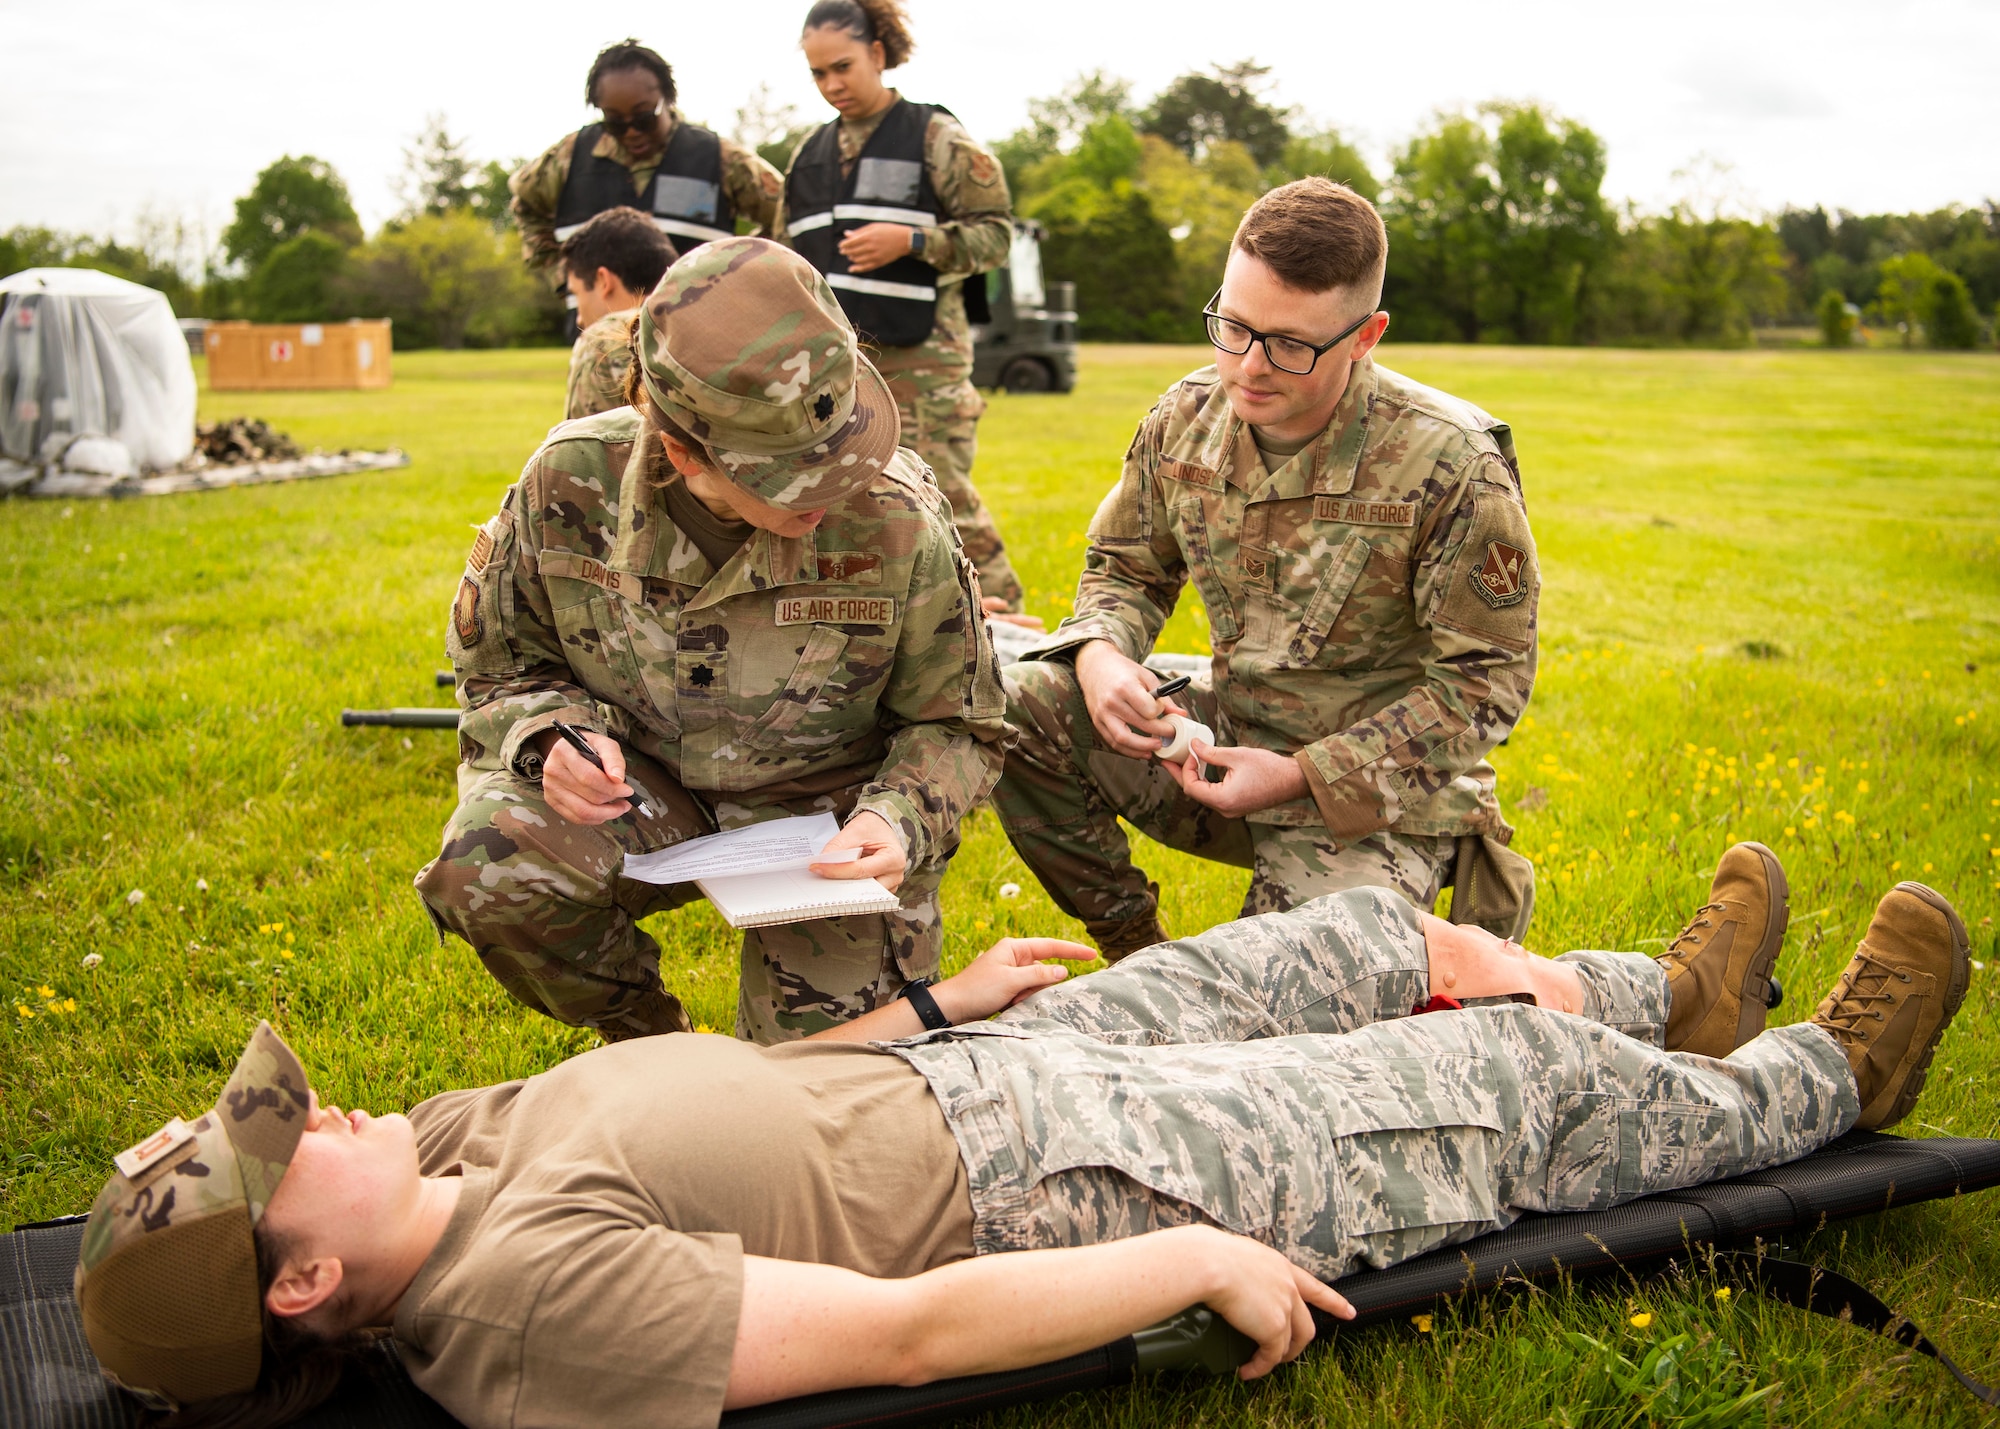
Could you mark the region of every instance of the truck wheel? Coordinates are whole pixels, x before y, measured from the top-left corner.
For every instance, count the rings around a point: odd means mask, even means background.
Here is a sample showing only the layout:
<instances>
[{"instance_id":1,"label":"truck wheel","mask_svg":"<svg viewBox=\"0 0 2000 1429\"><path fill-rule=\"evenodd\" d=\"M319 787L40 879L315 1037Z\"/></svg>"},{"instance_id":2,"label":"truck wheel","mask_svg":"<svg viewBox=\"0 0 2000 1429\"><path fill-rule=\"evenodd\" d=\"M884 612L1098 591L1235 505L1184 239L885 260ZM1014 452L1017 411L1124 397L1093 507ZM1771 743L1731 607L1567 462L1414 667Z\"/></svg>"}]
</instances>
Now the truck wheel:
<instances>
[{"instance_id":1,"label":"truck wheel","mask_svg":"<svg viewBox=\"0 0 2000 1429\"><path fill-rule=\"evenodd\" d=\"M1008 392L1017 393L1046 392L1052 389L1053 377L1048 367L1036 358L1022 357L1012 361L1002 371L999 385Z\"/></svg>"}]
</instances>

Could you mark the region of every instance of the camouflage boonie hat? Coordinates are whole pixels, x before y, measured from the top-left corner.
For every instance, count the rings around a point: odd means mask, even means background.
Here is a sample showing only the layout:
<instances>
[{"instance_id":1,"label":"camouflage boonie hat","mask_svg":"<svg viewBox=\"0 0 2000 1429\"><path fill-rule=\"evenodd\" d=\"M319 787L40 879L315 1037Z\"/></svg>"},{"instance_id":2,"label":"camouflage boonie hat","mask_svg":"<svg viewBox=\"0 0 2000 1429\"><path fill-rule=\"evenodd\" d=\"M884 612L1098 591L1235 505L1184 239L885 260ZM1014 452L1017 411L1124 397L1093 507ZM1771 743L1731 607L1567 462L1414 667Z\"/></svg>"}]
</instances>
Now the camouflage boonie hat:
<instances>
[{"instance_id":1,"label":"camouflage boonie hat","mask_svg":"<svg viewBox=\"0 0 2000 1429\"><path fill-rule=\"evenodd\" d=\"M766 239L736 238L707 243L673 264L643 306L635 338L642 384L655 406L701 444L722 473L766 503L792 510L824 509L865 486L883 471L901 442L899 414L886 383L859 349L855 333L822 275L794 252Z\"/></svg>"},{"instance_id":2,"label":"camouflage boonie hat","mask_svg":"<svg viewBox=\"0 0 2000 1429\"><path fill-rule=\"evenodd\" d=\"M255 1388L262 1358L261 1294L252 1231L274 1195L304 1131L310 1104L309 1082L297 1057L267 1023L260 1021L216 1105L190 1124L177 1118L116 1158L118 1170L96 1198L85 1230L74 1286L87 1339L108 1376L154 1408L169 1408Z\"/></svg>"}]
</instances>

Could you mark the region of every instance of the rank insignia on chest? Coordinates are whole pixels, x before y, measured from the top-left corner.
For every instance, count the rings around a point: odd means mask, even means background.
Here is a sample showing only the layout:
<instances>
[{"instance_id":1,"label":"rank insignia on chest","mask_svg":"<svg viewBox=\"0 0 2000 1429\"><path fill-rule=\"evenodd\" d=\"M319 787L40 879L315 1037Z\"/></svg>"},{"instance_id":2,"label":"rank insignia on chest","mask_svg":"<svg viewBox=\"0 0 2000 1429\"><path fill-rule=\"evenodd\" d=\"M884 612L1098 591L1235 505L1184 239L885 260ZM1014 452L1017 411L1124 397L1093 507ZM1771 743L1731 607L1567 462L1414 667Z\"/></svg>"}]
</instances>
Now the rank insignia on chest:
<instances>
[{"instance_id":1,"label":"rank insignia on chest","mask_svg":"<svg viewBox=\"0 0 2000 1429\"><path fill-rule=\"evenodd\" d=\"M1523 600L1527 592L1527 552L1503 542L1490 540L1487 545L1486 559L1480 569L1470 574L1469 579L1480 597L1495 609L1509 607Z\"/></svg>"},{"instance_id":2,"label":"rank insignia on chest","mask_svg":"<svg viewBox=\"0 0 2000 1429\"><path fill-rule=\"evenodd\" d=\"M698 664L691 669L689 676L690 682L697 687L706 688L713 684L714 674L712 668L704 664Z\"/></svg>"}]
</instances>

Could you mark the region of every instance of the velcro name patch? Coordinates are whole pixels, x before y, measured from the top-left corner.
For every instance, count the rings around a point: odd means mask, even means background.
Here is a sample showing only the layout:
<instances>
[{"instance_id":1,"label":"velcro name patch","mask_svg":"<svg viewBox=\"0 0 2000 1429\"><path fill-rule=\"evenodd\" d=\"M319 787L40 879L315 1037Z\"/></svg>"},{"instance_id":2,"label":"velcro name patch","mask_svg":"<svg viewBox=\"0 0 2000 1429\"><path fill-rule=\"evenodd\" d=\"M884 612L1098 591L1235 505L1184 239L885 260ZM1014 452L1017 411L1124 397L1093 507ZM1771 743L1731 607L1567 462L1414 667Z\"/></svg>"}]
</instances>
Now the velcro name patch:
<instances>
[{"instance_id":1,"label":"velcro name patch","mask_svg":"<svg viewBox=\"0 0 2000 1429\"><path fill-rule=\"evenodd\" d=\"M195 1137L195 1130L177 1116L151 1136L119 1153L114 1159L116 1166L129 1179L136 1181L148 1170Z\"/></svg>"},{"instance_id":2,"label":"velcro name patch","mask_svg":"<svg viewBox=\"0 0 2000 1429\"><path fill-rule=\"evenodd\" d=\"M895 600L887 597L833 596L783 597L776 602L775 625L784 626L811 623L889 625L895 621Z\"/></svg>"},{"instance_id":3,"label":"velcro name patch","mask_svg":"<svg viewBox=\"0 0 2000 1429\"><path fill-rule=\"evenodd\" d=\"M1170 458L1163 458L1159 465L1159 472L1161 476L1190 485L1213 491L1220 491L1225 483L1219 471Z\"/></svg>"},{"instance_id":4,"label":"velcro name patch","mask_svg":"<svg viewBox=\"0 0 2000 1429\"><path fill-rule=\"evenodd\" d=\"M818 575L822 581L862 585L880 585L882 577L882 558L879 554L855 552L826 552L817 554Z\"/></svg>"},{"instance_id":5,"label":"velcro name patch","mask_svg":"<svg viewBox=\"0 0 2000 1429\"><path fill-rule=\"evenodd\" d=\"M1330 496L1315 497L1315 519L1342 522L1347 524L1398 527L1414 527L1417 519L1417 504L1409 502L1386 502Z\"/></svg>"},{"instance_id":6,"label":"velcro name patch","mask_svg":"<svg viewBox=\"0 0 2000 1429\"><path fill-rule=\"evenodd\" d=\"M629 600L639 600L643 594L643 586L639 577L629 572L613 571L594 558L573 551L551 549L538 552L537 565L542 575L581 580L598 586Z\"/></svg>"}]
</instances>

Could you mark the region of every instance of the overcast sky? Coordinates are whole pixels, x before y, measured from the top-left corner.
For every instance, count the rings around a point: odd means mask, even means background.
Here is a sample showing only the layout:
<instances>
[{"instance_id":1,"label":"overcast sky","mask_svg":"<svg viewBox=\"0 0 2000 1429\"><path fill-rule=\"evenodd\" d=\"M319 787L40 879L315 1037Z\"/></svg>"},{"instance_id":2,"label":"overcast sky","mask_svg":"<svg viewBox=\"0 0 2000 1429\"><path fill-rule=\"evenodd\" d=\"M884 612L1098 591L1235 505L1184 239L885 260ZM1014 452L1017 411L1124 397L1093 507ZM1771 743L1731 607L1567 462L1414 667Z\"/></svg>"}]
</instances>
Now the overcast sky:
<instances>
[{"instance_id":1,"label":"overcast sky","mask_svg":"<svg viewBox=\"0 0 2000 1429\"><path fill-rule=\"evenodd\" d=\"M1595 128L1609 145L1608 194L1657 208L1677 196L1674 174L1702 155L1728 165L1739 197L1755 209L1818 203L1860 211L1924 209L2000 196L2000 0L1748 0L1685 0L1674 5L1440 0L1421 5L1282 0L1246 4L1017 0L1012 5L912 0L920 53L895 79L906 95L950 105L979 137L998 139L1024 121L1026 102L1095 67L1132 79L1142 97L1186 69L1250 57L1273 66L1279 98L1351 134L1377 164L1436 110L1500 98L1535 98ZM581 82L596 48L633 30L673 63L687 115L725 131L760 82L813 122L827 117L795 47L806 0L752 0L607 8L497 0L469 6L363 0L308 5L189 0L50 5L44 0L0 0L6 62L0 86L0 228L26 223L95 231L126 229L143 208L222 223L259 168L281 153L316 153L339 168L370 228L392 213L402 147L430 111L441 111L478 159L526 157L585 121Z\"/></svg>"}]
</instances>

